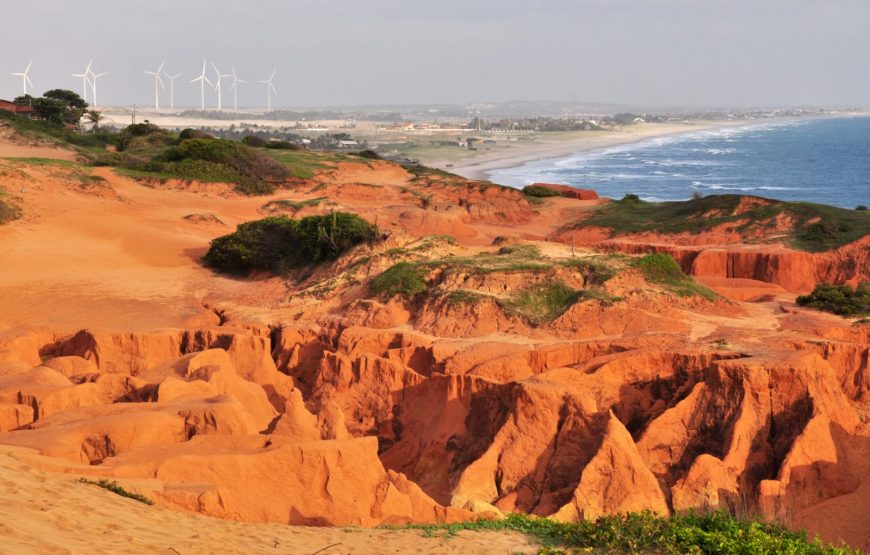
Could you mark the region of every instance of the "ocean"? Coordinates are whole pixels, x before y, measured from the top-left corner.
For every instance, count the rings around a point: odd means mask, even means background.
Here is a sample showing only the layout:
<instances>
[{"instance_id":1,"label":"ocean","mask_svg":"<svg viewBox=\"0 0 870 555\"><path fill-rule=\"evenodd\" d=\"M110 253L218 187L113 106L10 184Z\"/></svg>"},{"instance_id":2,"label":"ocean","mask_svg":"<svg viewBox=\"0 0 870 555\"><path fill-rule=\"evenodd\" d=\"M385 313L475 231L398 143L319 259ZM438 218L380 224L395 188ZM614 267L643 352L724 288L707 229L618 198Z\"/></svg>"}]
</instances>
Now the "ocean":
<instances>
[{"instance_id":1,"label":"ocean","mask_svg":"<svg viewBox=\"0 0 870 555\"><path fill-rule=\"evenodd\" d=\"M518 187L537 182L561 183L595 190L602 196L619 199L628 192L650 201L685 200L695 194L747 194L785 200L816 202L848 208L861 204L870 205L870 117L836 117L759 123L655 138L635 143L580 153L562 158L530 162L521 166L491 171L488 176L493 182Z\"/></svg>"}]
</instances>

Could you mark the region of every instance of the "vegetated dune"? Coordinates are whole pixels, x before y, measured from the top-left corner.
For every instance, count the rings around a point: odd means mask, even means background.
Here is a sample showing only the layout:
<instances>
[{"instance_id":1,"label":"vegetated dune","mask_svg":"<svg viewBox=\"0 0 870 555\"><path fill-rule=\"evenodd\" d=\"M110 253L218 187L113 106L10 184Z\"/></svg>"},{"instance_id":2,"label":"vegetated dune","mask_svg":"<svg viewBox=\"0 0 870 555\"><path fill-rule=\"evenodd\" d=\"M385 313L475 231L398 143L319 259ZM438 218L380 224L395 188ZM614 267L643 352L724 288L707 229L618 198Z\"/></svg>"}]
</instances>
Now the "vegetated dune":
<instances>
[{"instance_id":1,"label":"vegetated dune","mask_svg":"<svg viewBox=\"0 0 870 555\"><path fill-rule=\"evenodd\" d=\"M756 244L739 244L739 235L692 246L669 234L614 238L602 228L572 228L608 203L557 197L531 202L520 192L427 170L381 162L341 162L259 198L189 187L153 188L105 168L0 160L23 209L22 219L0 227L0 264L16 271L0 274L0 442L10 451L0 462L27 493L24 507L10 496L2 534L19 550L49 550L51 533L79 553L77 530L106 532L108 515L118 515L119 533L154 549L255 549L298 542L298 552L311 552L339 541L356 553L370 540L387 550L410 550L420 538L387 531L322 532L207 520L191 512L251 523L346 526L459 521L516 511L569 520L647 509L661 513L722 508L742 516L755 513L856 547L870 549L870 528L861 516L870 511L870 372L870 329L866 324L794 306L794 295L823 280L850 284L867 277L867 237L826 252L807 254L777 242L775 227ZM212 239L276 209L295 215L350 211L377 225L381 239L322 264L281 277L216 275L199 263ZM526 549L516 536L475 536L437 549L487 552ZM73 480L78 476L109 478L157 503L147 508ZM713 292L656 259L628 256L652 251L670 254ZM38 510L58 495L72 507L40 520ZM169 528L171 544L154 531ZM94 548L112 550L109 537Z\"/></svg>"}]
</instances>

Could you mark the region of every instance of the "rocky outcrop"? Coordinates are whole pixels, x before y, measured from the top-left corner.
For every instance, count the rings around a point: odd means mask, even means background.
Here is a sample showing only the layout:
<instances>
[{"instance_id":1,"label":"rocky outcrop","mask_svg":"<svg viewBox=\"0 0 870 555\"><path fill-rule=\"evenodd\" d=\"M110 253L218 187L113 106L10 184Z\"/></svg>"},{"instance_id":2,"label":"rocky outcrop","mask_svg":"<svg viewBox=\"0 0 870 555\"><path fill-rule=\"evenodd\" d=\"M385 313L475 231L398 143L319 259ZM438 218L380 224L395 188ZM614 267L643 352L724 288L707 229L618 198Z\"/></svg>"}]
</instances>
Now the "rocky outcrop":
<instances>
[{"instance_id":1,"label":"rocky outcrop","mask_svg":"<svg viewBox=\"0 0 870 555\"><path fill-rule=\"evenodd\" d=\"M526 187L533 187L546 189L557 192L563 197L581 200L595 200L599 198L598 194L593 190L576 188L572 186L546 183L534 183Z\"/></svg>"}]
</instances>

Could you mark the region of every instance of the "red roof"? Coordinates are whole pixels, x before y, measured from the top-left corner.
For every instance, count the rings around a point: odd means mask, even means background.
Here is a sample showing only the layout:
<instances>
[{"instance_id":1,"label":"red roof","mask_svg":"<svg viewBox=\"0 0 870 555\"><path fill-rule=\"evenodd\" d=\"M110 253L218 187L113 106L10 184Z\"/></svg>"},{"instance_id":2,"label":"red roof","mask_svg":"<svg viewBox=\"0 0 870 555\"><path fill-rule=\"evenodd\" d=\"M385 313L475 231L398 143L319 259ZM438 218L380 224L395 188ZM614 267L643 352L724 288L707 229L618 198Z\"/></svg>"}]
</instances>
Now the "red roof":
<instances>
[{"instance_id":1,"label":"red roof","mask_svg":"<svg viewBox=\"0 0 870 555\"><path fill-rule=\"evenodd\" d=\"M13 112L20 113L27 113L35 111L31 106L22 105L18 105L10 101L0 99L0 109Z\"/></svg>"}]
</instances>

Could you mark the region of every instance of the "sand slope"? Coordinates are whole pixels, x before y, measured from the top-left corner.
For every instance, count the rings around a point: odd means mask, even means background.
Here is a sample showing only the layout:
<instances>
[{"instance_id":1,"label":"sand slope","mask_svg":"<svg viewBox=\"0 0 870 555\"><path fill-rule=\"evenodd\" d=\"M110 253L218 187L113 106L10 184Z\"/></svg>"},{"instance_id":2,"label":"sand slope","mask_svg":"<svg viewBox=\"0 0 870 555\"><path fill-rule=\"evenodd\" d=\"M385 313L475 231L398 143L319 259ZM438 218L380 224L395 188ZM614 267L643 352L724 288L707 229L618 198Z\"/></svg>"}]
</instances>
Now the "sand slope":
<instances>
[{"instance_id":1,"label":"sand slope","mask_svg":"<svg viewBox=\"0 0 870 555\"><path fill-rule=\"evenodd\" d=\"M453 538L428 538L414 530L351 529L284 526L233 522L143 504L119 496L92 485L79 483L74 476L43 471L26 462L27 454L22 450L4 448L0 461L0 554L82 554L93 555L127 553L179 554L184 555L221 553L245 555L265 553L300 554L322 553L326 555L402 553L415 552L431 554L480 554L535 553L538 547L525 537L515 533L463 532Z\"/></svg>"}]
</instances>

